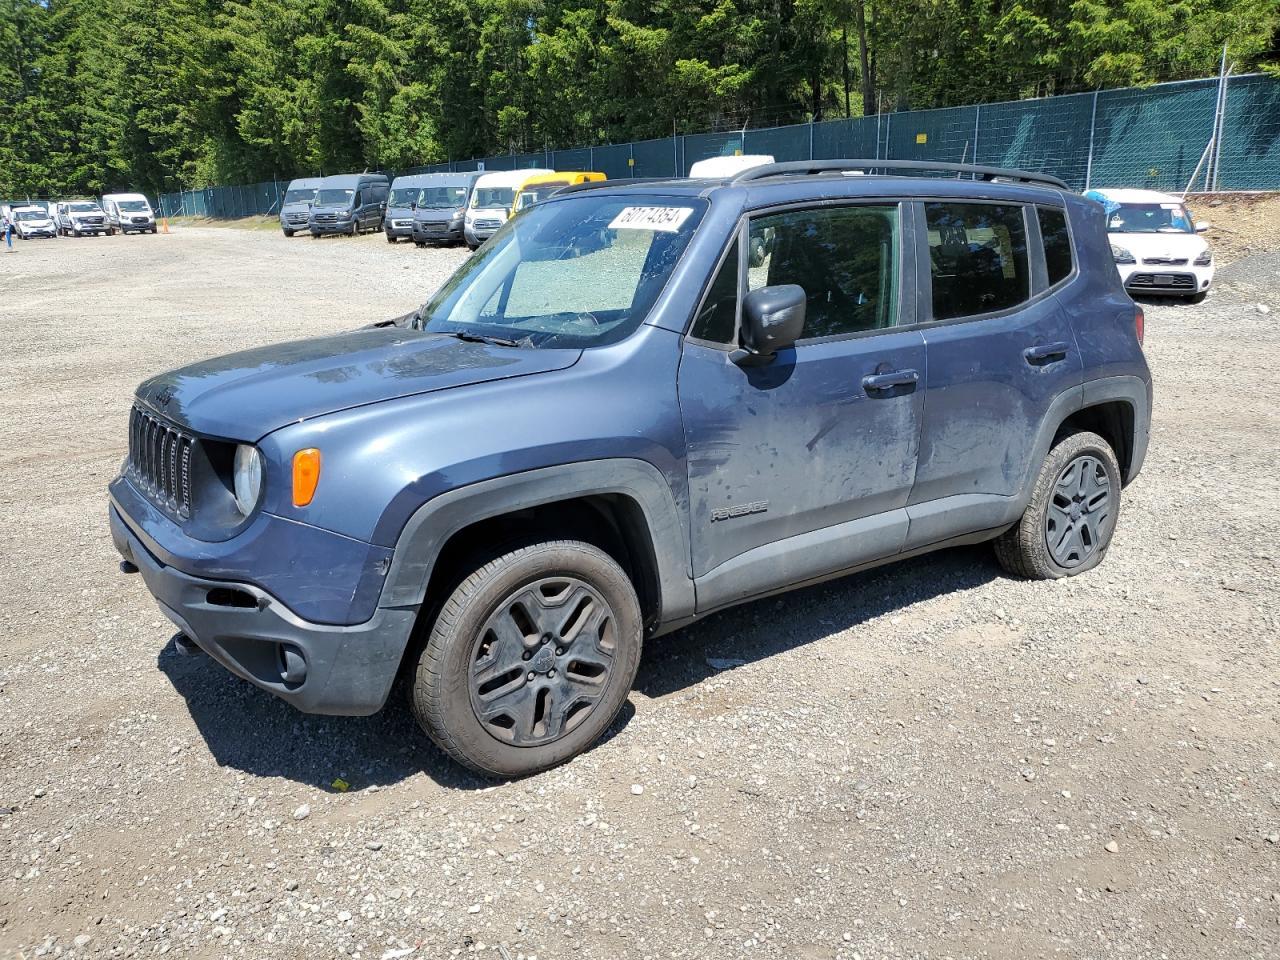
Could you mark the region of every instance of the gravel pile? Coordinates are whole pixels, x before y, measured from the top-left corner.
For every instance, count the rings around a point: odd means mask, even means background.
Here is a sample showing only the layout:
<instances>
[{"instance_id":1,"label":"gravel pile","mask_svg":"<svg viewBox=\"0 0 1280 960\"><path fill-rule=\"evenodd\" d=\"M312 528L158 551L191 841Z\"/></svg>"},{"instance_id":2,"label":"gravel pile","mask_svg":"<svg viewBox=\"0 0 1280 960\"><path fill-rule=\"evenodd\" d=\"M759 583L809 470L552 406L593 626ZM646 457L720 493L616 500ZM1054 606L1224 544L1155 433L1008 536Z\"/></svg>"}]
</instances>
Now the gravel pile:
<instances>
[{"instance_id":1,"label":"gravel pile","mask_svg":"<svg viewBox=\"0 0 1280 960\"><path fill-rule=\"evenodd\" d=\"M0 319L7 361L0 383L0 769L0 956L99 957L625 958L1142 957L1273 957L1280 953L1280 590L1280 493L1273 464L1280 446L1280 339L1276 333L1277 245L1238 261L1203 305L1147 303L1147 348L1157 383L1154 434L1145 472L1127 492L1113 552L1098 571L1065 583L1027 583L1004 578L987 548L962 548L731 610L649 645L630 702L606 741L571 765L518 783L486 784L447 762L414 727L399 693L382 715L363 719L304 717L203 659L176 656L169 627L137 578L120 576L106 528L104 487L123 459L129 394L146 374L215 353L348 328L411 310L466 256L465 251L389 247L380 236L314 240L247 231L189 228L164 236L27 242L0 258Z\"/></svg>"}]
</instances>

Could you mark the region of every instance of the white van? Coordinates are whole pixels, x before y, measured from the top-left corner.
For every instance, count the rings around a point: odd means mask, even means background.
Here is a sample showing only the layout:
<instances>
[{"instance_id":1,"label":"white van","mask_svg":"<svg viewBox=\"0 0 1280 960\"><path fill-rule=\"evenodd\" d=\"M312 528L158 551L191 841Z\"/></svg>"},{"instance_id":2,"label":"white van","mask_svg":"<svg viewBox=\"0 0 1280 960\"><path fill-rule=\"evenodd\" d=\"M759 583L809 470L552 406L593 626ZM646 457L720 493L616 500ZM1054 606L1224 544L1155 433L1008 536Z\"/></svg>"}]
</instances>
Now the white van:
<instances>
[{"instance_id":1,"label":"white van","mask_svg":"<svg viewBox=\"0 0 1280 960\"><path fill-rule=\"evenodd\" d=\"M112 232L119 231L125 234L132 232L156 234L157 230L155 214L145 195L135 193L105 194L101 199L101 204Z\"/></svg>"},{"instance_id":2,"label":"white van","mask_svg":"<svg viewBox=\"0 0 1280 960\"><path fill-rule=\"evenodd\" d=\"M698 161L691 165L688 176L692 179L720 179L729 177L748 169L775 162L773 155L737 155L735 156L717 156Z\"/></svg>"},{"instance_id":3,"label":"white van","mask_svg":"<svg viewBox=\"0 0 1280 960\"><path fill-rule=\"evenodd\" d=\"M530 177L553 173L551 169L541 168L485 173L476 180L464 220L464 238L467 245L473 250L495 233L507 221L517 193Z\"/></svg>"}]
</instances>

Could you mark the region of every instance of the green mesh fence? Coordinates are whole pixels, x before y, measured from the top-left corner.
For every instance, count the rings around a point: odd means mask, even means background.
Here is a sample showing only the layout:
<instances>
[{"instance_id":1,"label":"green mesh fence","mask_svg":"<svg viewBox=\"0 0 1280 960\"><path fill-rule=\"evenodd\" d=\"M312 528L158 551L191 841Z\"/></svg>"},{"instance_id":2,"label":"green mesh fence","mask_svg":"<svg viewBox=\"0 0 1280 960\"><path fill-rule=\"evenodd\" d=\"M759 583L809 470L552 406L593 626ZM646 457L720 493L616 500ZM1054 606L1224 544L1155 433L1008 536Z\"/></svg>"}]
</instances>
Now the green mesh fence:
<instances>
[{"instance_id":1,"label":"green mesh fence","mask_svg":"<svg viewBox=\"0 0 1280 960\"><path fill-rule=\"evenodd\" d=\"M1191 184L1194 190L1280 190L1280 80L1257 74L1229 78L1224 86L1213 78L1032 100L924 110L727 133L702 133L640 142L453 161L398 171L403 173L525 169L600 170L610 178L683 176L697 160L739 154L768 154L780 161L847 158L932 160L1012 167L1058 175L1075 189L1129 186L1181 192ZM167 194L160 197L164 214L232 218L275 213L285 180Z\"/></svg>"}]
</instances>

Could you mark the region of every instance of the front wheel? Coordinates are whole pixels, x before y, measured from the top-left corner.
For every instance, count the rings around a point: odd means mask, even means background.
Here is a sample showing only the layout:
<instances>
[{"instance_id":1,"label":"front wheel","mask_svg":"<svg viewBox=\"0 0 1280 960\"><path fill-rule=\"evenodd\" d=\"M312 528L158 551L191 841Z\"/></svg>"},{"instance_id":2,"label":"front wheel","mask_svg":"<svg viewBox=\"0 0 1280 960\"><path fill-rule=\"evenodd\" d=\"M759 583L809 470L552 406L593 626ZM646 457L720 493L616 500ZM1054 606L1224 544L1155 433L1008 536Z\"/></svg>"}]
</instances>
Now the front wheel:
<instances>
[{"instance_id":1,"label":"front wheel","mask_svg":"<svg viewBox=\"0 0 1280 960\"><path fill-rule=\"evenodd\" d=\"M398 240L390 234L386 234L386 239L388 243L395 244Z\"/></svg>"},{"instance_id":2,"label":"front wheel","mask_svg":"<svg viewBox=\"0 0 1280 960\"><path fill-rule=\"evenodd\" d=\"M1061 439L1049 452L1038 475L1030 502L1018 523L995 540L996 557L1007 572L1029 579L1053 579L1081 574L1100 564L1109 547L1121 509L1121 477L1118 461L1110 445L1100 436L1090 432L1079 432Z\"/></svg>"},{"instance_id":3,"label":"front wheel","mask_svg":"<svg viewBox=\"0 0 1280 960\"><path fill-rule=\"evenodd\" d=\"M456 588L441 607L418 663L410 700L418 722L436 744L461 763L486 776L522 777L552 767L584 751L604 733L622 707L637 671L642 643L642 619L636 592L625 572L608 554L593 545L576 541L549 541L514 549L476 568Z\"/></svg>"},{"instance_id":4,"label":"front wheel","mask_svg":"<svg viewBox=\"0 0 1280 960\"><path fill-rule=\"evenodd\" d=\"M1208 291L1200 291L1187 298L1189 303L1194 304L1200 304L1206 299Z\"/></svg>"},{"instance_id":5,"label":"front wheel","mask_svg":"<svg viewBox=\"0 0 1280 960\"><path fill-rule=\"evenodd\" d=\"M283 233L286 238L292 238L294 235L294 231L287 229L283 229Z\"/></svg>"}]
</instances>

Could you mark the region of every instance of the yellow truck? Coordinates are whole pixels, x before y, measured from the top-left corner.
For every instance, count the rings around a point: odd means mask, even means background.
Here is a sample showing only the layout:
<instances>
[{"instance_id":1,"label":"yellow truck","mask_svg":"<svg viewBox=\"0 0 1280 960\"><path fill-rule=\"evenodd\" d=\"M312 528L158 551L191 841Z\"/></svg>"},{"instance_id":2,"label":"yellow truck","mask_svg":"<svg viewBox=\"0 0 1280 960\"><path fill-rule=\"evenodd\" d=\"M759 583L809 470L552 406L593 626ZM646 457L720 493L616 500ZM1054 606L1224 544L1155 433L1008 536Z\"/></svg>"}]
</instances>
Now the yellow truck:
<instances>
[{"instance_id":1,"label":"yellow truck","mask_svg":"<svg viewBox=\"0 0 1280 960\"><path fill-rule=\"evenodd\" d=\"M606 175L600 172L574 171L557 171L537 174L529 177L517 192L511 211L513 215L543 199L562 187L590 182L605 181Z\"/></svg>"}]
</instances>

